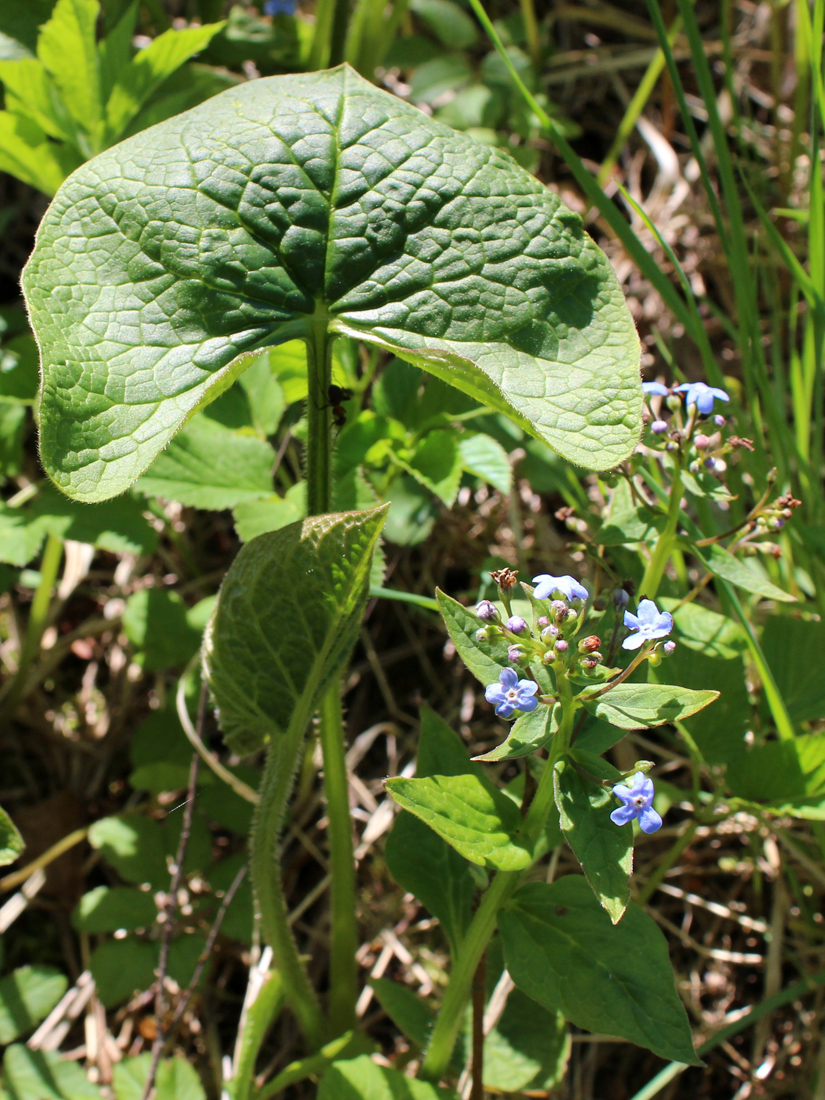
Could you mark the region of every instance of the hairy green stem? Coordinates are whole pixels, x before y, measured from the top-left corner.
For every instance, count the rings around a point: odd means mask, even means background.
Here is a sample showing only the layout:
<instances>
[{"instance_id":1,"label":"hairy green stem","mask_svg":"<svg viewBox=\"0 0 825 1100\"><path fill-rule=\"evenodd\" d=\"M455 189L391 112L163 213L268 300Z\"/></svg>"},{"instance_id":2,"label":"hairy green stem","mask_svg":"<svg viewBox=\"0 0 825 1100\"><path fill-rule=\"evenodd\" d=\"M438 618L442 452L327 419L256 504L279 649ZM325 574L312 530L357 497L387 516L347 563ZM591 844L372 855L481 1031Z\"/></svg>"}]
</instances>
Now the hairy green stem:
<instances>
[{"instance_id":1,"label":"hairy green stem","mask_svg":"<svg viewBox=\"0 0 825 1100\"><path fill-rule=\"evenodd\" d=\"M260 915L262 937L273 951L275 965L283 977L285 994L297 1018L302 1031L313 1050L319 1049L324 1039L324 1024L318 999L310 983L289 925L286 903L281 885L282 874L278 850L281 829L304 734L302 729L291 737L276 737L271 740L259 792L260 798L255 814L251 836L251 873Z\"/></svg>"},{"instance_id":2,"label":"hairy green stem","mask_svg":"<svg viewBox=\"0 0 825 1100\"><path fill-rule=\"evenodd\" d=\"M319 313L312 318L310 331L307 341L307 370L308 386L307 409L307 438L305 464L307 492L307 516L321 515L331 511L331 465L332 445L331 436L332 424L329 391L331 380L331 361L332 341L328 329L328 319L325 314Z\"/></svg>"},{"instance_id":3,"label":"hairy green stem","mask_svg":"<svg viewBox=\"0 0 825 1100\"><path fill-rule=\"evenodd\" d=\"M329 1021L332 1034L337 1035L356 1026L355 1006L358 994L356 953L358 946L355 871L344 744L340 678L336 677L327 690L320 707L320 740L323 754L324 782L328 813L331 884L330 998ZM331 412L328 392L331 379L331 337L328 330L328 319L319 313L313 320L307 354L308 376L308 428L306 464L308 515L323 514L331 510L332 483L331 464L332 449Z\"/></svg>"},{"instance_id":4,"label":"hairy green stem","mask_svg":"<svg viewBox=\"0 0 825 1100\"><path fill-rule=\"evenodd\" d=\"M657 541L645 571L639 590L641 597L654 599L676 541L676 535L680 513L680 506L682 491L682 480L680 460L676 456L674 466L674 472L671 486L666 525Z\"/></svg>"},{"instance_id":5,"label":"hairy green stem","mask_svg":"<svg viewBox=\"0 0 825 1100\"><path fill-rule=\"evenodd\" d=\"M456 958L442 1004L420 1072L421 1078L437 1083L445 1073L462 1023L464 1011L470 995L475 972L496 928L497 915L518 887L524 875L523 871L499 872L493 878L478 907ZM533 799L521 827L521 833L531 846L535 844L543 830L554 799L553 772L557 761L569 745L576 708L567 676L560 673L557 677L559 695L563 708L562 720L553 740L552 748Z\"/></svg>"},{"instance_id":6,"label":"hairy green stem","mask_svg":"<svg viewBox=\"0 0 825 1100\"><path fill-rule=\"evenodd\" d=\"M337 679L322 701L320 715L320 736L324 765L324 787L327 805L331 884L331 943L329 1020L332 1035L342 1034L356 1025L355 1007L358 994L358 968L356 953L359 946L356 917L356 884L352 828L349 805L340 684Z\"/></svg>"}]
</instances>

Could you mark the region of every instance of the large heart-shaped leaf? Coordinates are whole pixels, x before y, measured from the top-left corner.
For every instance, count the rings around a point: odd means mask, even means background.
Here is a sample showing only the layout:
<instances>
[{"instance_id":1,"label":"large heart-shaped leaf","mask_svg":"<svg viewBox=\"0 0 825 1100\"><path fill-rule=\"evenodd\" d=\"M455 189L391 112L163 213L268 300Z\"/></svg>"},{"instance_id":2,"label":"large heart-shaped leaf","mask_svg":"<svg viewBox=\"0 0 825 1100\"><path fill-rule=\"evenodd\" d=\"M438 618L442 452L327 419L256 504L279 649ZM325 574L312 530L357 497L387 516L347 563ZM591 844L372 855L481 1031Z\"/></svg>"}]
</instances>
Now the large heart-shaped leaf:
<instances>
[{"instance_id":1,"label":"large heart-shaped leaf","mask_svg":"<svg viewBox=\"0 0 825 1100\"><path fill-rule=\"evenodd\" d=\"M618 283L606 258L583 230L581 219L503 152L453 131L344 68L251 81L122 142L79 168L61 188L44 219L23 283L42 355L41 454L49 473L68 494L97 501L120 492L145 470L186 418L219 393L244 366L243 356L324 328L391 350L510 417L573 461L602 469L627 457L638 437L642 403L638 340Z\"/></svg>"}]
</instances>

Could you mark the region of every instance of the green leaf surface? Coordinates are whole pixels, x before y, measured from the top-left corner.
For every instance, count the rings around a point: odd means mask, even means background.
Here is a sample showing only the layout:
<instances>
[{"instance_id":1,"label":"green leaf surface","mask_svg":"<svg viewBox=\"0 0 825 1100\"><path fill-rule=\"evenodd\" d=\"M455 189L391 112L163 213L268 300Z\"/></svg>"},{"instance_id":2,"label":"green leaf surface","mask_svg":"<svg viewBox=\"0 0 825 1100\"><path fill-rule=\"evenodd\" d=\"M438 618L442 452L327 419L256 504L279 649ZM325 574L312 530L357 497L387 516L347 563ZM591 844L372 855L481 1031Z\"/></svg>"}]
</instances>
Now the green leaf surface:
<instances>
[{"instance_id":1,"label":"green leaf surface","mask_svg":"<svg viewBox=\"0 0 825 1100\"><path fill-rule=\"evenodd\" d=\"M54 1007L66 991L69 983L64 975L52 967L39 965L31 966L27 965L16 969L0 981L0 1044L7 1044L32 1030Z\"/></svg>"},{"instance_id":2,"label":"green leaf surface","mask_svg":"<svg viewBox=\"0 0 825 1100\"><path fill-rule=\"evenodd\" d=\"M451 1090L442 1089L428 1083L408 1078L400 1072L378 1065L366 1054L354 1059L334 1063L323 1076L317 1094L317 1100L456 1100L456 1094Z\"/></svg>"},{"instance_id":3,"label":"green leaf surface","mask_svg":"<svg viewBox=\"0 0 825 1100\"><path fill-rule=\"evenodd\" d=\"M701 1064L696 1057L687 1016L677 993L665 939L652 918L630 905L622 921L614 927L582 876L567 875L551 885L536 882L521 887L499 917L507 968L519 988L548 1009L561 1011L573 1024L593 1032L617 1035L645 1047L664 1058L696 1065Z\"/></svg>"},{"instance_id":4,"label":"green leaf surface","mask_svg":"<svg viewBox=\"0 0 825 1100\"><path fill-rule=\"evenodd\" d=\"M119 75L106 104L106 121L111 141L117 140L142 106L170 75L194 55L204 49L225 24L221 22L177 30L170 29L159 35L145 48L139 51Z\"/></svg>"},{"instance_id":5,"label":"green leaf surface","mask_svg":"<svg viewBox=\"0 0 825 1100\"><path fill-rule=\"evenodd\" d=\"M638 338L611 265L559 199L503 153L453 131L342 67L331 71L255 80L238 86L99 155L68 179L45 217L23 281L43 359L42 456L50 474L70 495L95 501L117 494L146 469L189 415L243 368L242 356L310 334L313 316L327 317L330 330L388 349L511 417L573 461L601 469L625 459L637 441L642 407Z\"/></svg>"},{"instance_id":6,"label":"green leaf surface","mask_svg":"<svg viewBox=\"0 0 825 1100\"><path fill-rule=\"evenodd\" d=\"M462 463L465 470L487 482L504 495L509 494L512 488L513 474L507 453L498 441L483 433L462 435L459 440L459 450Z\"/></svg>"},{"instance_id":7,"label":"green leaf surface","mask_svg":"<svg viewBox=\"0 0 825 1100\"><path fill-rule=\"evenodd\" d=\"M207 417L197 417L170 444L136 485L136 490L148 496L155 495L194 507L216 510L230 508L242 501L264 497L272 493L272 473L275 457L272 447L263 440L229 431Z\"/></svg>"},{"instance_id":8,"label":"green leaf surface","mask_svg":"<svg viewBox=\"0 0 825 1100\"><path fill-rule=\"evenodd\" d=\"M158 535L144 516L144 505L131 494L99 504L83 504L70 500L46 482L29 510L32 521L39 522L44 531L57 537L87 543L114 554L151 554L157 546Z\"/></svg>"},{"instance_id":9,"label":"green leaf surface","mask_svg":"<svg viewBox=\"0 0 825 1100\"><path fill-rule=\"evenodd\" d=\"M698 712L718 698L719 693L711 690L699 691L670 685L623 683L613 688L605 694L594 699L582 699L583 706L597 718L622 729L639 729L661 725L683 719Z\"/></svg>"},{"instance_id":10,"label":"green leaf surface","mask_svg":"<svg viewBox=\"0 0 825 1100\"><path fill-rule=\"evenodd\" d=\"M98 0L58 0L48 22L41 28L37 45L37 57L59 91L63 103L74 121L90 139L86 151L88 155L99 150L102 139L102 110L99 60L96 43L96 25L100 10Z\"/></svg>"},{"instance_id":11,"label":"green leaf surface","mask_svg":"<svg viewBox=\"0 0 825 1100\"><path fill-rule=\"evenodd\" d=\"M554 778L555 801L559 811L561 828L576 856L594 893L614 924L620 921L626 910L630 897L629 881L633 864L633 828L616 826L610 819L610 811L616 808L616 802L609 790L583 778L570 761L561 760L556 764Z\"/></svg>"},{"instance_id":12,"label":"green leaf surface","mask_svg":"<svg viewBox=\"0 0 825 1100\"><path fill-rule=\"evenodd\" d=\"M749 700L746 682L746 670L741 656L725 659L709 656L703 652L679 644L674 654L658 670L685 687L693 689L712 689L719 692L719 698L708 708L695 717L684 720L684 725L708 764L726 764L738 758L746 749L746 734L753 724L753 709Z\"/></svg>"},{"instance_id":13,"label":"green leaf surface","mask_svg":"<svg viewBox=\"0 0 825 1100\"><path fill-rule=\"evenodd\" d=\"M403 1034L417 1045L421 1050L426 1049L436 1014L423 997L401 982L378 978L371 978L369 982L380 1005Z\"/></svg>"},{"instance_id":14,"label":"green leaf surface","mask_svg":"<svg viewBox=\"0 0 825 1100\"><path fill-rule=\"evenodd\" d=\"M484 1083L488 1088L506 1093L518 1090L534 1090L539 1093L556 1089L562 1082L571 1047L567 1024L561 1013L549 1012L519 989L513 989L509 994L503 1015L490 1033L485 1037L483 1072Z\"/></svg>"},{"instance_id":15,"label":"green leaf surface","mask_svg":"<svg viewBox=\"0 0 825 1100\"><path fill-rule=\"evenodd\" d=\"M83 895L72 914L72 926L79 931L89 933L115 932L121 929L131 931L153 925L158 915L157 906L151 893L128 887L115 887L99 886Z\"/></svg>"},{"instance_id":16,"label":"green leaf surface","mask_svg":"<svg viewBox=\"0 0 825 1100\"><path fill-rule=\"evenodd\" d=\"M47 135L33 119L7 111L0 111L0 170L7 172L48 195L53 195L66 177L79 162L77 155L72 151L48 140Z\"/></svg>"},{"instance_id":17,"label":"green leaf surface","mask_svg":"<svg viewBox=\"0 0 825 1100\"><path fill-rule=\"evenodd\" d=\"M478 29L470 15L453 0L411 0L410 8L445 45L452 49L464 50L474 45L478 42Z\"/></svg>"},{"instance_id":18,"label":"green leaf surface","mask_svg":"<svg viewBox=\"0 0 825 1100\"><path fill-rule=\"evenodd\" d=\"M459 655L471 673L485 686L495 682L503 669L513 667L508 658L509 643L499 634L479 641L476 636L485 626L472 609L466 607L437 588L436 599L447 629Z\"/></svg>"},{"instance_id":19,"label":"green leaf surface","mask_svg":"<svg viewBox=\"0 0 825 1100\"><path fill-rule=\"evenodd\" d=\"M772 616L765 621L762 631L762 646L764 654L792 720L800 723L825 718L825 682L820 661L812 658L813 654L825 654L825 623L782 616Z\"/></svg>"},{"instance_id":20,"label":"green leaf surface","mask_svg":"<svg viewBox=\"0 0 825 1100\"><path fill-rule=\"evenodd\" d=\"M71 140L71 130L66 128L57 108L57 101L49 78L41 63L36 58L22 58L15 60L0 61L0 80L4 84L6 108L18 115L26 115L33 119L49 137L62 141Z\"/></svg>"},{"instance_id":21,"label":"green leaf surface","mask_svg":"<svg viewBox=\"0 0 825 1100\"><path fill-rule=\"evenodd\" d=\"M128 598L123 615L123 628L130 642L143 655L143 666L148 672L186 664L198 650L202 632L189 623L185 604L177 593L168 589L155 587L140 589Z\"/></svg>"},{"instance_id":22,"label":"green leaf surface","mask_svg":"<svg viewBox=\"0 0 825 1100\"><path fill-rule=\"evenodd\" d=\"M710 572L722 579L727 581L747 593L782 602L795 602L796 597L780 589L765 577L764 573L750 566L718 545L712 545L704 562Z\"/></svg>"},{"instance_id":23,"label":"green leaf surface","mask_svg":"<svg viewBox=\"0 0 825 1100\"><path fill-rule=\"evenodd\" d=\"M384 509L319 516L259 537L244 545L226 576L204 644L204 659L207 678L219 709L220 722L228 744L242 756L256 750L274 735L285 733L294 720L308 722L320 693L346 658L355 639L367 597L371 561L385 515Z\"/></svg>"},{"instance_id":24,"label":"green leaf surface","mask_svg":"<svg viewBox=\"0 0 825 1100\"><path fill-rule=\"evenodd\" d=\"M205 1100L205 1091L195 1068L182 1056L161 1061L158 1067L154 1100ZM146 1080L151 1065L152 1057L148 1052L115 1064L113 1071L113 1083L116 1100L142 1100Z\"/></svg>"},{"instance_id":25,"label":"green leaf surface","mask_svg":"<svg viewBox=\"0 0 825 1100\"><path fill-rule=\"evenodd\" d=\"M168 888L170 879L166 859L162 828L157 822L136 814L124 814L98 819L89 829L88 841L126 881L138 884L148 883L155 889Z\"/></svg>"},{"instance_id":26,"label":"green leaf surface","mask_svg":"<svg viewBox=\"0 0 825 1100\"><path fill-rule=\"evenodd\" d=\"M387 780L386 788L397 803L418 817L456 849L459 854L477 865L507 871L523 869L531 863L532 855L527 845L518 835L521 824L521 816L515 804L485 777L472 774L451 776L436 775L414 779L396 778Z\"/></svg>"},{"instance_id":27,"label":"green leaf surface","mask_svg":"<svg viewBox=\"0 0 825 1100\"><path fill-rule=\"evenodd\" d=\"M89 968L95 980L97 994L105 1008L116 1007L137 993L149 989L155 979L155 971L158 961L158 944L128 936L123 939L105 939L92 951L89 961Z\"/></svg>"},{"instance_id":28,"label":"green leaf surface","mask_svg":"<svg viewBox=\"0 0 825 1100\"><path fill-rule=\"evenodd\" d=\"M0 806L0 866L4 866L14 862L23 851L25 846L22 837L6 811Z\"/></svg>"},{"instance_id":29,"label":"green leaf surface","mask_svg":"<svg viewBox=\"0 0 825 1100\"><path fill-rule=\"evenodd\" d=\"M742 627L735 621L695 602L680 605L681 601L674 598L660 597L658 602L663 609L672 612L679 646L686 646L712 657L730 659L746 649L746 639Z\"/></svg>"},{"instance_id":30,"label":"green leaf surface","mask_svg":"<svg viewBox=\"0 0 825 1100\"><path fill-rule=\"evenodd\" d=\"M385 856L390 873L403 890L413 893L440 922L455 955L472 917L472 903L476 885L467 863L450 844L415 815L403 811L397 816L385 848ZM426 706L421 709L421 730L418 749L416 773L418 777L427 777L438 773L443 775L480 774L480 769L469 760L465 746L458 736L436 713Z\"/></svg>"},{"instance_id":31,"label":"green leaf surface","mask_svg":"<svg viewBox=\"0 0 825 1100\"><path fill-rule=\"evenodd\" d=\"M11 1100L101 1100L101 1092L88 1079L82 1068L75 1061L66 1061L58 1053L49 1051L31 1051L23 1044L14 1044L6 1049L3 1059L3 1086Z\"/></svg>"},{"instance_id":32,"label":"green leaf surface","mask_svg":"<svg viewBox=\"0 0 825 1100\"><path fill-rule=\"evenodd\" d=\"M730 763L727 774L728 783L735 796L755 802L770 802L775 813L784 808L793 816L825 819L825 738L821 733L799 734L793 741L771 741L753 747Z\"/></svg>"},{"instance_id":33,"label":"green leaf surface","mask_svg":"<svg viewBox=\"0 0 825 1100\"><path fill-rule=\"evenodd\" d=\"M260 499L241 502L233 510L233 516L238 537L244 542L248 542L262 534L279 530L304 518L306 511L306 482L299 482L289 488L283 498L274 493Z\"/></svg>"},{"instance_id":34,"label":"green leaf surface","mask_svg":"<svg viewBox=\"0 0 825 1100\"><path fill-rule=\"evenodd\" d=\"M514 722L507 737L503 742L487 753L473 758L478 761L491 762L516 759L534 752L546 745L558 728L561 716L561 708L539 705L534 711L522 714Z\"/></svg>"},{"instance_id":35,"label":"green leaf surface","mask_svg":"<svg viewBox=\"0 0 825 1100\"><path fill-rule=\"evenodd\" d=\"M447 507L451 507L457 496L463 469L463 465L454 430L433 430L426 434L413 453L409 461L402 464L418 481L436 495Z\"/></svg>"}]
</instances>

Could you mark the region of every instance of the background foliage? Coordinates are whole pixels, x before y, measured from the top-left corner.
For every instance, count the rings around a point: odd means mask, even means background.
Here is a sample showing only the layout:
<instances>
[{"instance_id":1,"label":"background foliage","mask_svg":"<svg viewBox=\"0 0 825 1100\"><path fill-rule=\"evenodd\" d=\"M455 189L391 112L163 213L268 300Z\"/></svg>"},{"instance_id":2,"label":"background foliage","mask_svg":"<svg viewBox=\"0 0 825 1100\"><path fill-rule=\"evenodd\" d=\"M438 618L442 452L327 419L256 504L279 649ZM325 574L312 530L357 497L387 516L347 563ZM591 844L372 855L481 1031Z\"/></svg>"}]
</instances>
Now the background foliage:
<instances>
[{"instance_id":1,"label":"background foliage","mask_svg":"<svg viewBox=\"0 0 825 1100\"><path fill-rule=\"evenodd\" d=\"M743 524L736 538L698 550L674 542L660 602L675 613L679 646L667 667L671 682L722 693L706 712L617 743L609 757L622 770L642 756L656 761L665 828L638 848L633 895L667 937L706 1068L671 1069L643 1050L563 1028L554 1011L516 992L484 1045L489 1095L650 1096L823 1096L821 993L805 980L821 975L825 789L825 699L821 671L825 520L822 499L825 244L820 141L825 102L820 56L824 5L807 3L489 4L498 53L472 4L449 0L354 4L251 5L30 0L0 10L0 220L4 233L0 265L0 654L5 678L0 691L0 858L12 865L0 883L2 1087L11 1099L141 1096L158 1019L151 991L193 755L180 721L192 723L200 694L190 671L224 574L241 544L304 517L305 355L298 341L266 353L182 431L127 494L91 507L67 501L46 481L36 455L37 355L19 296L19 276L47 201L67 174L98 152L223 90L263 75L310 71L346 59L366 77L483 144L499 146L563 197L610 256L640 331L647 379L702 379L730 391L732 426L744 444L719 457L725 468L685 470L683 529L711 540ZM390 503L383 552L346 688L351 802L356 820L364 986L358 1008L379 1062L354 1047L317 1088L311 1073L281 1079L287 1097L346 1095L346 1078L389 1090L382 1063L401 1068L418 1059L445 974L447 947L461 937L481 870L460 861L449 900L435 894L423 853L434 835L404 814L393 829L383 778L427 774L436 728L417 716L425 700L457 730L473 756L492 749L502 735L432 613L435 586L466 603L493 595L490 570L586 574L602 588L642 583L647 547L663 528L653 505L666 491L667 467L628 466L645 498L622 476L583 475L499 415L388 354L342 337L335 345L335 382L351 392L336 411L335 501L343 509ZM236 889L157 1082L159 1098L217 1096L257 951L248 881L240 880L261 761L228 754L209 719L204 734L222 775L201 767L169 956L169 1005L192 980L225 893ZM292 926L320 984L327 969L326 825L312 747L298 776L282 853ZM269 1082L302 1055L297 1030L287 1014L249 1055ZM764 488L802 500L792 518L756 511ZM610 747L611 729L594 721L581 745L594 753ZM550 878L575 866L551 836ZM494 995L505 964L491 949L486 984ZM525 783L524 769L503 760L498 784ZM454 859L446 845L427 859Z\"/></svg>"}]
</instances>

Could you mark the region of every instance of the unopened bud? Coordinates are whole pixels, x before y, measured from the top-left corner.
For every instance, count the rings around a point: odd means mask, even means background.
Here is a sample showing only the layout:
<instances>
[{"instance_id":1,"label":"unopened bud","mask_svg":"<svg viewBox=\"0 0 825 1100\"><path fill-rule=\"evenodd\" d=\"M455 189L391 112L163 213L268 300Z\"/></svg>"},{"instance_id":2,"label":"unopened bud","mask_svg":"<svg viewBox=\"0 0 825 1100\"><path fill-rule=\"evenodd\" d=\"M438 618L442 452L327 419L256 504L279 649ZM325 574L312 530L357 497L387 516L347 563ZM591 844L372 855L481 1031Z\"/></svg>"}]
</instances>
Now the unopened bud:
<instances>
[{"instance_id":1,"label":"unopened bud","mask_svg":"<svg viewBox=\"0 0 825 1100\"><path fill-rule=\"evenodd\" d=\"M540 637L545 644L551 644L558 638L559 632L558 627L551 625L542 630Z\"/></svg>"},{"instance_id":2,"label":"unopened bud","mask_svg":"<svg viewBox=\"0 0 825 1100\"><path fill-rule=\"evenodd\" d=\"M591 635L581 640L578 647L580 652L584 654L597 652L601 643L599 636Z\"/></svg>"},{"instance_id":3,"label":"unopened bud","mask_svg":"<svg viewBox=\"0 0 825 1100\"><path fill-rule=\"evenodd\" d=\"M524 658L525 653L522 647L517 645L512 645L508 647L508 660L513 663L519 663Z\"/></svg>"},{"instance_id":4,"label":"unopened bud","mask_svg":"<svg viewBox=\"0 0 825 1100\"><path fill-rule=\"evenodd\" d=\"M483 600L476 606L476 615L483 621L492 621L498 617L498 612L494 604L488 600Z\"/></svg>"},{"instance_id":5,"label":"unopened bud","mask_svg":"<svg viewBox=\"0 0 825 1100\"><path fill-rule=\"evenodd\" d=\"M708 448L710 441L708 436L700 433L695 436L694 443L696 449L702 451Z\"/></svg>"},{"instance_id":6,"label":"unopened bud","mask_svg":"<svg viewBox=\"0 0 825 1100\"><path fill-rule=\"evenodd\" d=\"M550 610L554 618L558 622L563 622L567 616L568 606L561 600L553 600L550 605Z\"/></svg>"},{"instance_id":7,"label":"unopened bud","mask_svg":"<svg viewBox=\"0 0 825 1100\"><path fill-rule=\"evenodd\" d=\"M558 639L555 643L554 647L557 654L563 654L567 652L569 645L567 641L563 639Z\"/></svg>"},{"instance_id":8,"label":"unopened bud","mask_svg":"<svg viewBox=\"0 0 825 1100\"><path fill-rule=\"evenodd\" d=\"M618 589L614 590L612 598L614 606L618 609L622 609L628 606L630 597L628 592L623 587Z\"/></svg>"},{"instance_id":9,"label":"unopened bud","mask_svg":"<svg viewBox=\"0 0 825 1100\"><path fill-rule=\"evenodd\" d=\"M674 652L678 644L674 641L670 640L663 644L662 651L664 656L671 656Z\"/></svg>"},{"instance_id":10,"label":"unopened bud","mask_svg":"<svg viewBox=\"0 0 825 1100\"><path fill-rule=\"evenodd\" d=\"M549 624L549 620L547 616L540 616L537 621L537 626L541 629L547 627Z\"/></svg>"},{"instance_id":11,"label":"unopened bud","mask_svg":"<svg viewBox=\"0 0 825 1100\"><path fill-rule=\"evenodd\" d=\"M568 608L565 616L563 621L569 623L575 622L578 617L578 613L576 609L572 608Z\"/></svg>"},{"instance_id":12,"label":"unopened bud","mask_svg":"<svg viewBox=\"0 0 825 1100\"><path fill-rule=\"evenodd\" d=\"M785 524L785 519L781 516L777 516L772 519L770 523L770 527L774 530L779 530L783 528Z\"/></svg>"},{"instance_id":13,"label":"unopened bud","mask_svg":"<svg viewBox=\"0 0 825 1100\"><path fill-rule=\"evenodd\" d=\"M716 414L713 419L716 426L722 428L726 423L726 419L723 415Z\"/></svg>"},{"instance_id":14,"label":"unopened bud","mask_svg":"<svg viewBox=\"0 0 825 1100\"><path fill-rule=\"evenodd\" d=\"M591 671L597 667L601 663L602 657L600 653L594 653L580 659L579 664L582 669L586 671Z\"/></svg>"},{"instance_id":15,"label":"unopened bud","mask_svg":"<svg viewBox=\"0 0 825 1100\"><path fill-rule=\"evenodd\" d=\"M514 634L518 635L528 630L528 624L521 616L512 616L507 620L506 625L507 629Z\"/></svg>"},{"instance_id":16,"label":"unopened bud","mask_svg":"<svg viewBox=\"0 0 825 1100\"><path fill-rule=\"evenodd\" d=\"M647 658L651 666L656 667L661 664L662 658L661 654L658 650L654 650L649 654L648 658Z\"/></svg>"},{"instance_id":17,"label":"unopened bud","mask_svg":"<svg viewBox=\"0 0 825 1100\"><path fill-rule=\"evenodd\" d=\"M660 418L652 422L650 426L652 432L656 434L665 434L668 430L668 423Z\"/></svg>"},{"instance_id":18,"label":"unopened bud","mask_svg":"<svg viewBox=\"0 0 825 1100\"><path fill-rule=\"evenodd\" d=\"M488 641L490 638L490 633L486 628L482 628L477 630L475 634L475 638L476 642L481 643Z\"/></svg>"},{"instance_id":19,"label":"unopened bud","mask_svg":"<svg viewBox=\"0 0 825 1100\"><path fill-rule=\"evenodd\" d=\"M665 399L666 406L672 411L678 411L681 406L681 396L674 394L672 394Z\"/></svg>"}]
</instances>

